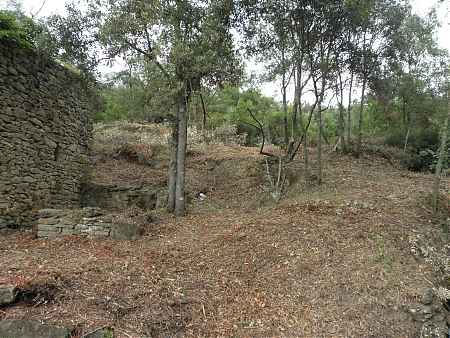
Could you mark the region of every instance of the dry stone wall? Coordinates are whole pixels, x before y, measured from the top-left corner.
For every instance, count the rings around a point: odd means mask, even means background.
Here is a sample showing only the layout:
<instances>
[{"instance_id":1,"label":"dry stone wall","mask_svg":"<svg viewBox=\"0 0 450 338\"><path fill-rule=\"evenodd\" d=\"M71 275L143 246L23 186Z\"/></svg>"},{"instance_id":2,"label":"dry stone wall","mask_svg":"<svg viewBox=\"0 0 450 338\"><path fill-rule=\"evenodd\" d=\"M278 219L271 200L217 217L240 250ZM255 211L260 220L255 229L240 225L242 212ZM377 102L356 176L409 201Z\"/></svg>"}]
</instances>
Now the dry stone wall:
<instances>
[{"instance_id":1,"label":"dry stone wall","mask_svg":"<svg viewBox=\"0 0 450 338\"><path fill-rule=\"evenodd\" d=\"M38 212L37 231L37 237L42 238L50 238L69 235L77 235L89 237L109 237L111 233L112 223L111 217L104 215L101 211L96 208L86 208L82 209L65 209L43 209Z\"/></svg>"},{"instance_id":2,"label":"dry stone wall","mask_svg":"<svg viewBox=\"0 0 450 338\"><path fill-rule=\"evenodd\" d=\"M89 166L90 144L92 132L91 119L92 94L86 87L85 83L78 75L53 61L28 49L22 49L6 42L0 42L0 227L30 226L33 222L33 211L46 207L62 207L67 208L79 206L81 184Z\"/></svg>"},{"instance_id":3,"label":"dry stone wall","mask_svg":"<svg viewBox=\"0 0 450 338\"><path fill-rule=\"evenodd\" d=\"M134 240L140 238L142 234L142 229L140 225L136 223L129 223L117 222L115 216L102 209L93 207L87 207L78 209L44 209L39 211L37 215L38 219L37 224L37 238L53 238L65 236L74 235L92 238L109 238L120 240Z\"/></svg>"}]
</instances>

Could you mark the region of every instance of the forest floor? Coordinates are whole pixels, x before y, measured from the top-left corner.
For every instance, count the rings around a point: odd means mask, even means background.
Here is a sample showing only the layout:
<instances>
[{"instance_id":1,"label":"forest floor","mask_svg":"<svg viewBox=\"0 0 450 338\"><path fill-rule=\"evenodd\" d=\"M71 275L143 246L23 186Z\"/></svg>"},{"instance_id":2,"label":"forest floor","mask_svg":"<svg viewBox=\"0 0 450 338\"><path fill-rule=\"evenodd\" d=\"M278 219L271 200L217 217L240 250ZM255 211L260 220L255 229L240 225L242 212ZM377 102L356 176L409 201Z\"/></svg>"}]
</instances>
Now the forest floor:
<instances>
[{"instance_id":1,"label":"forest floor","mask_svg":"<svg viewBox=\"0 0 450 338\"><path fill-rule=\"evenodd\" d=\"M417 236L425 236L438 246L446 244L441 226L432 222L427 200L432 186L432 175L413 173L393 167L386 161L375 156L357 159L330 152L326 156L323 185L319 187L291 181L287 194L278 205L271 202L264 188L266 184L264 164L257 149L234 146L209 146L190 151L188 161L188 189L192 195L201 191L208 197L203 201L192 198L187 217L177 219L160 211L155 212L154 221L146 226L146 236L136 241L92 240L74 237L55 240L35 239L31 233L13 233L0 237L0 283L32 286L37 292L32 304L25 302L0 310L0 319L15 318L37 319L50 323L80 328L79 334L104 326L113 326L118 337L415 337L417 329L407 310L419 301L425 289L433 286L436 276L431 266L411 255L412 243ZM136 182L164 184L167 164L163 161L152 167L119 159L104 159L96 163L95 179L104 182ZM300 157L290 168L301 173L302 163ZM443 183L448 192L450 182L447 178Z\"/></svg>"}]
</instances>

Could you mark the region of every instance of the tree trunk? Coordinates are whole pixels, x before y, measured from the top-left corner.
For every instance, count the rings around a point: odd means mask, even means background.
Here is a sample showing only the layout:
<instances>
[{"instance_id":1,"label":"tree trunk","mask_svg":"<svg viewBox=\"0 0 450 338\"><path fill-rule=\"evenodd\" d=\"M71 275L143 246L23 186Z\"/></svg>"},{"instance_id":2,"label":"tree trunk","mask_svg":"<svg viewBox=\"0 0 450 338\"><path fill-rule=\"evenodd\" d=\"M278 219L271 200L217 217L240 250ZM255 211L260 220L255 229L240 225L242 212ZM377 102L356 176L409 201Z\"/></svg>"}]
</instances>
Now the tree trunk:
<instances>
[{"instance_id":1,"label":"tree trunk","mask_svg":"<svg viewBox=\"0 0 450 338\"><path fill-rule=\"evenodd\" d=\"M447 97L448 105L448 110L443 127L441 138L441 142L438 161L436 167L434 184L433 191L433 211L435 215L439 212L439 197L441 178L442 170L445 159L447 155L447 146L448 130L450 115L450 84L449 86Z\"/></svg>"},{"instance_id":2,"label":"tree trunk","mask_svg":"<svg viewBox=\"0 0 450 338\"><path fill-rule=\"evenodd\" d=\"M186 95L184 89L182 89L179 95L178 112L178 138L176 172L175 211L175 216L181 216L185 215L186 204L185 197L185 166L187 143L187 100Z\"/></svg>"},{"instance_id":3,"label":"tree trunk","mask_svg":"<svg viewBox=\"0 0 450 338\"><path fill-rule=\"evenodd\" d=\"M287 96L286 70L285 63L285 57L284 50L283 48L282 53L283 72L282 77L282 92L283 108L284 118L283 116L284 128L284 141L285 149L288 149L289 143L289 134L288 117Z\"/></svg>"},{"instance_id":4,"label":"tree trunk","mask_svg":"<svg viewBox=\"0 0 450 338\"><path fill-rule=\"evenodd\" d=\"M351 114L352 97L353 83L354 76L351 72L350 83L348 99L347 114L347 140L346 145L347 143L348 147L351 147L351 126L352 128L351 121L352 121Z\"/></svg>"},{"instance_id":5,"label":"tree trunk","mask_svg":"<svg viewBox=\"0 0 450 338\"><path fill-rule=\"evenodd\" d=\"M303 141L304 153L304 164L305 174L304 172L305 178L305 182L308 183L310 175L309 172L309 159L308 140L307 133L305 132Z\"/></svg>"},{"instance_id":6,"label":"tree trunk","mask_svg":"<svg viewBox=\"0 0 450 338\"><path fill-rule=\"evenodd\" d=\"M363 119L364 99L365 93L367 80L365 75L364 74L363 80L361 96L360 107L359 113L358 130L357 151L356 153L358 158L361 154L362 150L362 131Z\"/></svg>"},{"instance_id":7,"label":"tree trunk","mask_svg":"<svg viewBox=\"0 0 450 338\"><path fill-rule=\"evenodd\" d=\"M308 138L307 132L303 118L302 97L303 93L302 82L302 61L300 61L297 66L297 72L296 95L296 100L297 108L295 112L298 117L293 122L293 127L294 137L297 137L299 134L299 124L303 137L303 146L304 168L304 177L305 183L308 183L310 178L309 167L309 161Z\"/></svg>"},{"instance_id":8,"label":"tree trunk","mask_svg":"<svg viewBox=\"0 0 450 338\"><path fill-rule=\"evenodd\" d=\"M167 208L170 213L175 212L175 203L176 199L175 194L176 190L177 170L177 161L178 127L178 122L174 122L172 128L172 132L171 136L169 140L169 147L171 156L170 158L168 178L168 201Z\"/></svg>"},{"instance_id":9,"label":"tree trunk","mask_svg":"<svg viewBox=\"0 0 450 338\"><path fill-rule=\"evenodd\" d=\"M303 128L302 105L302 93L303 95L302 86L302 72L301 65L300 61L297 67L296 89L295 94L296 92L296 108L294 117L293 122L293 140L294 138L299 136L299 123L302 130L302 132L304 132Z\"/></svg>"},{"instance_id":10,"label":"tree trunk","mask_svg":"<svg viewBox=\"0 0 450 338\"><path fill-rule=\"evenodd\" d=\"M200 91L200 97L202 108L202 117L203 115L202 122L202 134L203 142L206 144L208 144L207 135L207 112L205 103L203 97L202 93Z\"/></svg>"},{"instance_id":11,"label":"tree trunk","mask_svg":"<svg viewBox=\"0 0 450 338\"><path fill-rule=\"evenodd\" d=\"M405 134L404 149L404 153L406 153L407 148L409 140L412 124L412 119L411 115L407 109L407 101L405 100L403 100L404 104L402 105L405 107L403 107L405 119L404 124L405 122L406 136Z\"/></svg>"},{"instance_id":12,"label":"tree trunk","mask_svg":"<svg viewBox=\"0 0 450 338\"><path fill-rule=\"evenodd\" d=\"M318 173L317 178L319 186L322 182L322 135L323 131L322 110L322 102L321 98L318 105L318 124L319 128L318 135L318 143L317 148L318 154L317 152Z\"/></svg>"},{"instance_id":13,"label":"tree trunk","mask_svg":"<svg viewBox=\"0 0 450 338\"><path fill-rule=\"evenodd\" d=\"M340 98L339 105L339 121L338 126L339 132L339 140L341 149L344 153L346 151L345 134L344 108L343 104L344 98L344 91L341 72L340 74L339 72L339 93L338 93Z\"/></svg>"}]
</instances>

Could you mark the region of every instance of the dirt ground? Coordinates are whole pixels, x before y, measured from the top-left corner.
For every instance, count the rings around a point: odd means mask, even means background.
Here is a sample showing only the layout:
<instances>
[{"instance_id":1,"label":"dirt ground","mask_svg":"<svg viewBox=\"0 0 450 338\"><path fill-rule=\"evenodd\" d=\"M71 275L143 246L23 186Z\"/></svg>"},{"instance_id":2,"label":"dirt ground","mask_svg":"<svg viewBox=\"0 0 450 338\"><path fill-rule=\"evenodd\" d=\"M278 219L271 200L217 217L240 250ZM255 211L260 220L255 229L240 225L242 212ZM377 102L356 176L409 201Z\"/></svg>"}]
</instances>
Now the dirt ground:
<instances>
[{"instance_id":1,"label":"dirt ground","mask_svg":"<svg viewBox=\"0 0 450 338\"><path fill-rule=\"evenodd\" d=\"M286 197L276 206L267 196L263 161L254 148L221 146L190 152L188 163L188 187L192 196L201 191L207 194L205 202L192 198L188 216L176 219L160 211L155 211L155 221L146 227L146 236L135 242L117 242L110 240L93 240L71 237L58 240L34 240L32 233L13 233L0 237L0 283L9 283L34 289L33 297L14 306L0 310L0 319L27 318L77 328L78 336L103 326L113 326L117 337L414 337L418 331L407 311L434 282L436 277L429 265L415 259L411 252L410 237L426 232L440 244L442 229L430 221L431 215L426 199L432 187L432 175L413 173L394 168L383 159L372 157L359 159L328 153L323 187L305 186L300 181L291 183ZM154 168L120 159L97 162L95 179L102 182L142 182L150 184L164 184L167 163L161 163ZM300 158L291 168L301 174L302 166ZM448 179L442 183L447 190L450 183Z\"/></svg>"}]
</instances>

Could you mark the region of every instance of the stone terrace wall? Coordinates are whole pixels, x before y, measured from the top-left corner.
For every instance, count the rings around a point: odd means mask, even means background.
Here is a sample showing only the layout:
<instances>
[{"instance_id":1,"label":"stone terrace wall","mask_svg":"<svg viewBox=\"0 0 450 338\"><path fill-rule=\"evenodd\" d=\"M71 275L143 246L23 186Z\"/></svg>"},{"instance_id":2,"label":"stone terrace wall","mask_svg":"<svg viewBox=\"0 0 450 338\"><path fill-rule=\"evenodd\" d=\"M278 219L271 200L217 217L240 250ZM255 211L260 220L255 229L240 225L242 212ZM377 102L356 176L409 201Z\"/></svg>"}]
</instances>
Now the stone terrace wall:
<instances>
[{"instance_id":1,"label":"stone terrace wall","mask_svg":"<svg viewBox=\"0 0 450 338\"><path fill-rule=\"evenodd\" d=\"M73 235L95 238L110 238L118 240L134 240L140 238L143 230L138 223L128 222L130 223L117 222L114 215L107 212L99 208L86 207L85 208L65 210L57 209L43 209L38 212L37 231L37 238L52 238Z\"/></svg>"},{"instance_id":2,"label":"stone terrace wall","mask_svg":"<svg viewBox=\"0 0 450 338\"><path fill-rule=\"evenodd\" d=\"M111 233L112 223L112 218L109 216L105 216L98 208L85 208L83 209L62 210L54 209L43 209L38 212L37 233L37 237L42 238L49 238L67 235L77 235L93 237L109 237Z\"/></svg>"},{"instance_id":3,"label":"stone terrace wall","mask_svg":"<svg viewBox=\"0 0 450 338\"><path fill-rule=\"evenodd\" d=\"M80 77L55 62L30 50L22 49L6 42L0 41L0 227L30 226L33 220L31 211L47 207L65 207L78 206L80 202L80 186L89 164L90 144L92 129L90 116L91 94Z\"/></svg>"}]
</instances>

